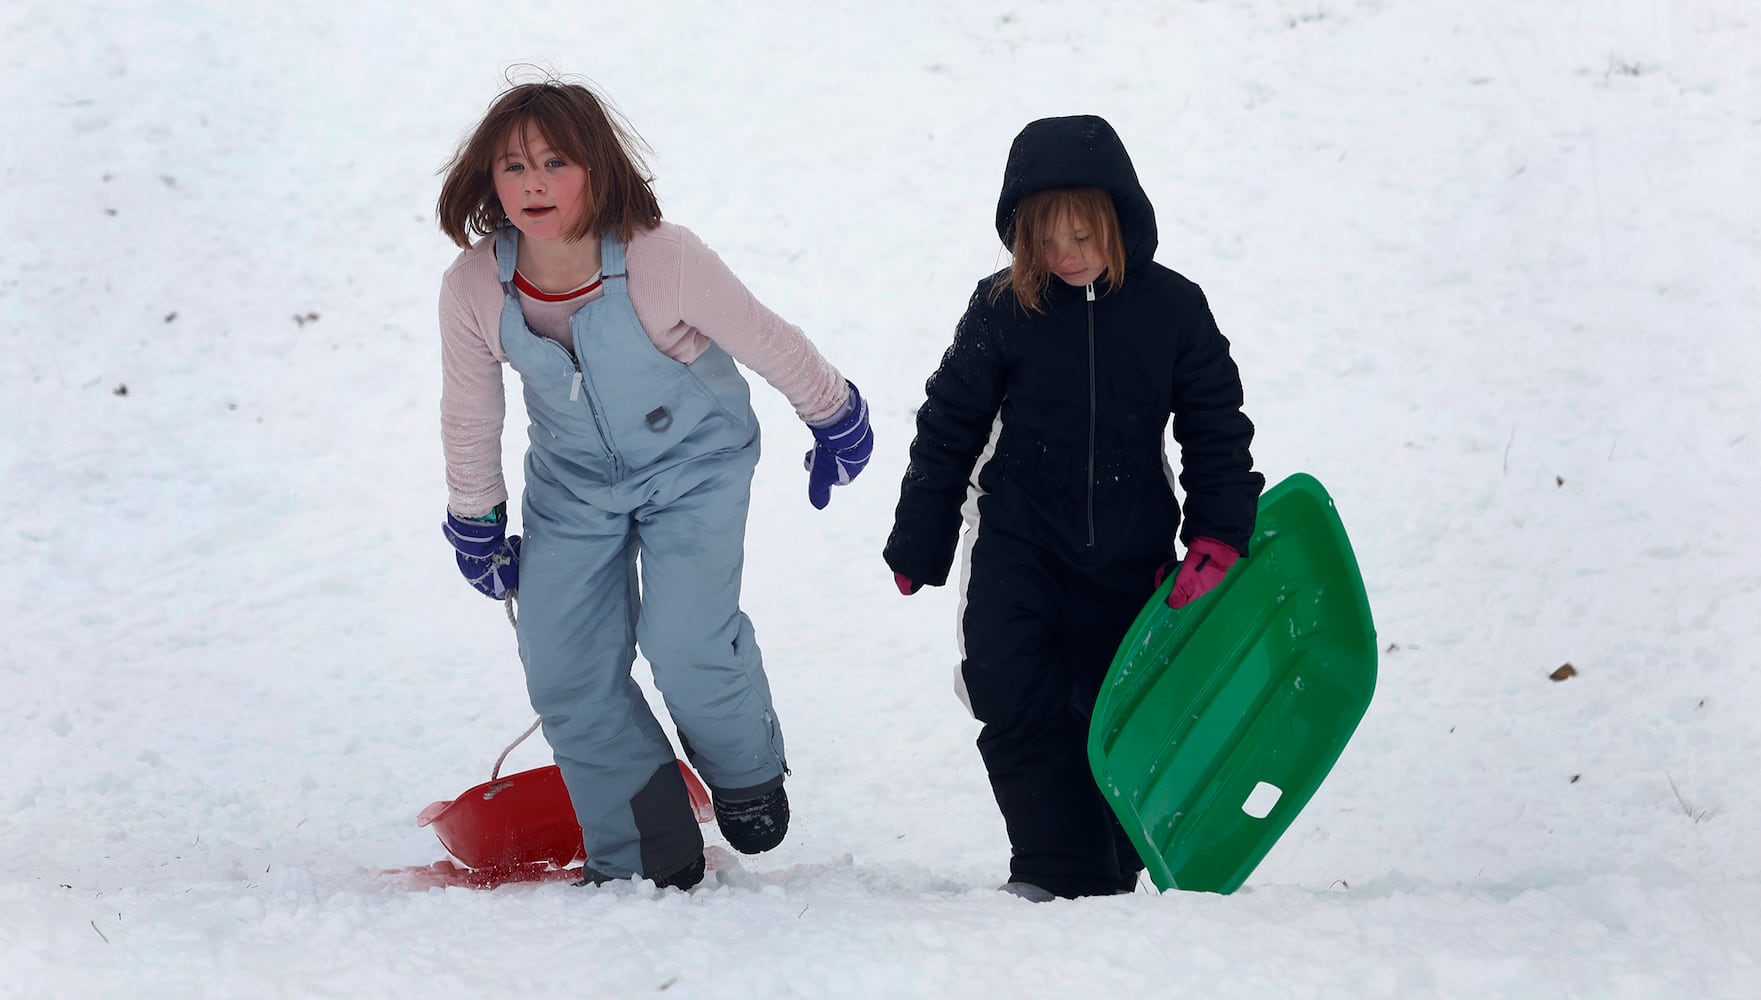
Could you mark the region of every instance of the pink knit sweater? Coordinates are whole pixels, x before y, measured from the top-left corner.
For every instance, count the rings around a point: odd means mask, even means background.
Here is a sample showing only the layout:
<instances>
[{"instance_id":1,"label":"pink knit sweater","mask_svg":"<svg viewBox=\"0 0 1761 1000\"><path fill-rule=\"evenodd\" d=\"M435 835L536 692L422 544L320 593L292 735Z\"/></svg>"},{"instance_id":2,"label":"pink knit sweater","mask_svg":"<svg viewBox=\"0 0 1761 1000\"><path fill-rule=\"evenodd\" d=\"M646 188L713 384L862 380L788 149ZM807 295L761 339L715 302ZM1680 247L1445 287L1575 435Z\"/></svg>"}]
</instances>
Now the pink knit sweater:
<instances>
[{"instance_id":1,"label":"pink knit sweater","mask_svg":"<svg viewBox=\"0 0 1761 1000\"><path fill-rule=\"evenodd\" d=\"M820 423L836 415L849 396L843 377L801 332L757 300L709 247L687 228L663 222L653 230L638 232L627 247L627 289L640 324L661 353L688 364L714 343L784 394L803 421ZM441 419L450 509L461 516L480 516L508 497L503 475L501 445L505 406L499 325L505 295L498 279L493 238L485 238L461 254L443 276L439 307L443 376ZM569 346L569 316L582 305L604 295L596 290L587 296L558 303L543 302L519 292L528 324L535 332Z\"/></svg>"}]
</instances>

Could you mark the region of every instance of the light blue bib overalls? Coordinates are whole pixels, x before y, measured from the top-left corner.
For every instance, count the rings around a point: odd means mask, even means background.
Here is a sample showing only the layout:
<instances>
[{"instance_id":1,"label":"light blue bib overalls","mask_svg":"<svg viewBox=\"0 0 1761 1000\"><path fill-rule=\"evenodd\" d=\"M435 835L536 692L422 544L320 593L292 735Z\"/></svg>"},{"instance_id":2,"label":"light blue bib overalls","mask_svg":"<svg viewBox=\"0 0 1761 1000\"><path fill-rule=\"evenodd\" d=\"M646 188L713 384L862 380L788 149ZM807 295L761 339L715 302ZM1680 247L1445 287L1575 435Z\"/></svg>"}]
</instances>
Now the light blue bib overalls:
<instances>
[{"instance_id":1,"label":"light blue bib overalls","mask_svg":"<svg viewBox=\"0 0 1761 1000\"><path fill-rule=\"evenodd\" d=\"M529 329L513 284L519 231L506 225L496 233L496 255L505 296L499 331L503 352L522 379L529 422L517 634L529 692L581 823L589 867L606 876L663 878L698 860L704 843L670 744L631 674L637 645L648 660L687 757L718 799L738 800L762 795L783 783L784 744L751 623L739 606L750 483L759 454L759 429L745 381L726 352L714 345L688 366L661 353L641 326L627 292L624 246L613 236L602 240L603 297L582 306L569 320L573 352Z\"/></svg>"}]
</instances>

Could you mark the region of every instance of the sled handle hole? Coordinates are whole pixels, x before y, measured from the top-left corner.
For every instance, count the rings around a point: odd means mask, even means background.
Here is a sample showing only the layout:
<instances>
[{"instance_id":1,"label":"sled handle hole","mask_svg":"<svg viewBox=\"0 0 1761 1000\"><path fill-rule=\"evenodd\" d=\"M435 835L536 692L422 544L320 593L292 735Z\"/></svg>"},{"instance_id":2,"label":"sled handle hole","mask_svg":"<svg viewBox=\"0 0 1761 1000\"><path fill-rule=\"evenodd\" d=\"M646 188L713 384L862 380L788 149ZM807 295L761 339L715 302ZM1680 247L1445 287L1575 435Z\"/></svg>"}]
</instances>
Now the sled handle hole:
<instances>
[{"instance_id":1,"label":"sled handle hole","mask_svg":"<svg viewBox=\"0 0 1761 1000\"><path fill-rule=\"evenodd\" d=\"M1282 789L1263 781L1259 781L1241 806L1243 812L1255 819L1264 819L1272 810L1283 794Z\"/></svg>"}]
</instances>

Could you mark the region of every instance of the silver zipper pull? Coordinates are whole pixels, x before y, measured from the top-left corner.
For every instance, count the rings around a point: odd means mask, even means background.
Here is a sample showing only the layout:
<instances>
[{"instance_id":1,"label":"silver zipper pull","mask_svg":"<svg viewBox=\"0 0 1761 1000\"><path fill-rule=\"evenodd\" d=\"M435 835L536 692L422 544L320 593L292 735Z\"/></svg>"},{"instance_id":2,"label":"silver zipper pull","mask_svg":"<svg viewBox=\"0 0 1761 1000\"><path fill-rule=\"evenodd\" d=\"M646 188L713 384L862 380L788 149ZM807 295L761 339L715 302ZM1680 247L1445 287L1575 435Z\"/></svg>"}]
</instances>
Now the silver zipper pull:
<instances>
[{"instance_id":1,"label":"silver zipper pull","mask_svg":"<svg viewBox=\"0 0 1761 1000\"><path fill-rule=\"evenodd\" d=\"M570 401L579 401L583 382L583 374L577 369L573 377L569 397Z\"/></svg>"},{"instance_id":2,"label":"silver zipper pull","mask_svg":"<svg viewBox=\"0 0 1761 1000\"><path fill-rule=\"evenodd\" d=\"M1091 281L1085 286L1086 292L1086 300L1092 302L1096 300L1094 285Z\"/></svg>"}]
</instances>

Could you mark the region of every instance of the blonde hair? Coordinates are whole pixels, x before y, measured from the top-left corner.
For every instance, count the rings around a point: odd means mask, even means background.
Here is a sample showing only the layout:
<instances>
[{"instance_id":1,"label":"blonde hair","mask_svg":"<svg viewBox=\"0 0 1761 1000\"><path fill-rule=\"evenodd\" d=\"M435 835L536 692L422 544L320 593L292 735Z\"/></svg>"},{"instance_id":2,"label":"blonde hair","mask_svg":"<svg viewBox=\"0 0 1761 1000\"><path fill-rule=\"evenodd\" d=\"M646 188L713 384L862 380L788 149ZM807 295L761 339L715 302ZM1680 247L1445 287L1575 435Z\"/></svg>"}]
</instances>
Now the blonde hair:
<instances>
[{"instance_id":1,"label":"blonde hair","mask_svg":"<svg viewBox=\"0 0 1761 1000\"><path fill-rule=\"evenodd\" d=\"M548 80L514 86L500 94L443 170L445 176L436 208L440 229L460 247L468 247L475 236L489 235L508 218L495 191L492 171L510 136L516 136L523 148L534 133L540 134L565 161L588 168L591 204L566 237L572 241L614 233L625 243L639 230L651 229L661 221L661 210L651 187L653 179L642 154L649 147L617 112L585 85Z\"/></svg>"},{"instance_id":2,"label":"blonde hair","mask_svg":"<svg viewBox=\"0 0 1761 1000\"><path fill-rule=\"evenodd\" d=\"M1123 285L1125 255L1116 208L1110 193L1099 187L1061 187L1039 191L1021 198L1012 212L1007 234L1013 260L1009 271L992 285L990 296L994 303L1006 290L1012 291L1017 302L1029 313L1043 313L1043 300L1052 277L1041 244L1065 220L1088 228L1100 247L1107 293Z\"/></svg>"}]
</instances>

